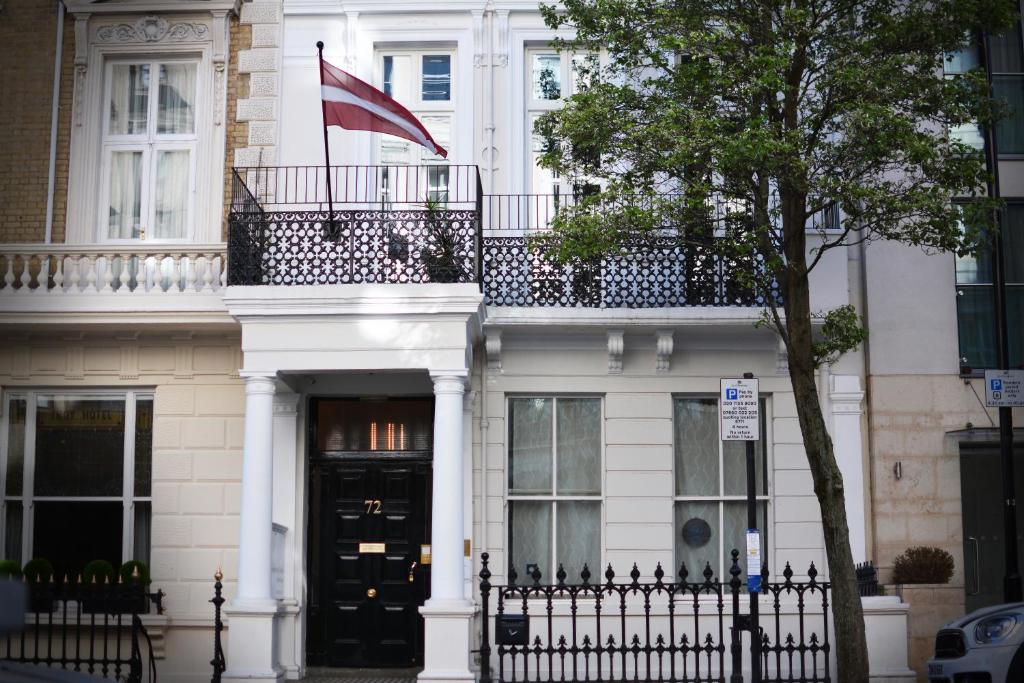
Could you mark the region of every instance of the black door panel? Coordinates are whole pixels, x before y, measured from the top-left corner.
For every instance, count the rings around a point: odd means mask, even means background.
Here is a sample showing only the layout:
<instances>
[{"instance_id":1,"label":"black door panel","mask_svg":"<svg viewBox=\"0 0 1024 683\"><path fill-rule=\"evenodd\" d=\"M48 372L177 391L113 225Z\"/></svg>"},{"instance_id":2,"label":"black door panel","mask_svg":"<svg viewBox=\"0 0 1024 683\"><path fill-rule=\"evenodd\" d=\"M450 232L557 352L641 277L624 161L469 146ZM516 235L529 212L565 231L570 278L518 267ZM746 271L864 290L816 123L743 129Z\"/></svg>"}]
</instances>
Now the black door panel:
<instances>
[{"instance_id":1,"label":"black door panel","mask_svg":"<svg viewBox=\"0 0 1024 683\"><path fill-rule=\"evenodd\" d=\"M430 467L429 460L380 457L366 460L315 460L311 468L310 581L310 634L308 660L311 665L361 667L405 667L422 662L421 618L418 610L429 594L429 568L419 567L421 545L428 543Z\"/></svg>"}]
</instances>

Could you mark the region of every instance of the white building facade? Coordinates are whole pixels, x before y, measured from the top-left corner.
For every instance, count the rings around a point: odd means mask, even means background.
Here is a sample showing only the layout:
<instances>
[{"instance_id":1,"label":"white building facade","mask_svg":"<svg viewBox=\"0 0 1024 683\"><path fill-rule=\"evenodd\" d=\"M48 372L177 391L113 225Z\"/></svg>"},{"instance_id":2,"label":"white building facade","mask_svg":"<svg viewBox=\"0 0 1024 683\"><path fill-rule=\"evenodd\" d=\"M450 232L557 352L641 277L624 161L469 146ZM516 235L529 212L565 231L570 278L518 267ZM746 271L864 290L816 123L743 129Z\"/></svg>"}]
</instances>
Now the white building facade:
<instances>
[{"instance_id":1,"label":"white building facade","mask_svg":"<svg viewBox=\"0 0 1024 683\"><path fill-rule=\"evenodd\" d=\"M759 299L730 285L727 265L686 261L677 249L605 263L557 267L530 252L522 235L542 228L575 189L537 166L532 121L573 91L573 57L555 52L535 2L458 0L430 5L397 1L287 0L93 3L67 2L75 37L70 169L66 239L60 244L2 245L6 278L0 294L2 416L3 545L6 559L48 558L61 574L90 559L143 560L166 595L167 613L145 617L158 648L161 680L193 681L209 675L212 575L221 568L226 581L226 681L302 679L311 667L415 667L423 681L469 681L479 676L482 624L478 572L486 552L494 586L539 571L547 584L562 565L572 582L585 566L599 578L609 564L624 578L636 564L643 582L686 566L694 577L706 567L727 582L732 548L744 549L746 480L742 449L718 439L718 380L750 372L760 379L762 414L757 490L763 558L773 578L789 564L800 581L812 564L827 578L821 523L804 452L784 355L771 332L755 328ZM450 154L445 161L402 139L330 129L334 215L325 206L317 40L326 60L391 94L415 113ZM820 394L845 480L854 560L874 558L865 356L854 352L820 373ZM865 599L874 678L907 681L906 604L891 597ZM861 253L833 251L814 272L812 310L865 302ZM422 241L432 219L457 237L456 276L429 271ZM438 215L422 216L427 199L439 202Z\"/></svg>"}]
</instances>

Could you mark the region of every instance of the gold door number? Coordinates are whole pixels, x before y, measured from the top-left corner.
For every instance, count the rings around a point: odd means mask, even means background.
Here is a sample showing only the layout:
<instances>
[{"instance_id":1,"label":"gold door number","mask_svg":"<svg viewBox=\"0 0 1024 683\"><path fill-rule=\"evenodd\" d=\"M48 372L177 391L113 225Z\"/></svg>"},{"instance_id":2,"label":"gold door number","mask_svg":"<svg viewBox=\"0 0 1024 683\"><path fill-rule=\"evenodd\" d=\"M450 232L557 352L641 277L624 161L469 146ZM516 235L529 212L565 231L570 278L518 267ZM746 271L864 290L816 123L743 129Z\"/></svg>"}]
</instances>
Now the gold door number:
<instances>
[{"instance_id":1,"label":"gold door number","mask_svg":"<svg viewBox=\"0 0 1024 683\"><path fill-rule=\"evenodd\" d=\"M367 499L363 501L366 508L366 514L372 514L377 515L382 514L382 501L379 499Z\"/></svg>"}]
</instances>

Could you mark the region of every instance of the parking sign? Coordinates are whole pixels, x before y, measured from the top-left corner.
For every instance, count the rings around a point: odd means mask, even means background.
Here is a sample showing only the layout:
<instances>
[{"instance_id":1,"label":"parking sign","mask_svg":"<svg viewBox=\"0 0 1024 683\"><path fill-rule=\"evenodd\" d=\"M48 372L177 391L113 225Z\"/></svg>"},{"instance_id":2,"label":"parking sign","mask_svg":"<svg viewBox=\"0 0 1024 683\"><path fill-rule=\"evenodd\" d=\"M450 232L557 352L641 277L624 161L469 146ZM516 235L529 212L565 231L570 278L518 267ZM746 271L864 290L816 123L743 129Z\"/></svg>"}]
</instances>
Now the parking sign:
<instances>
[{"instance_id":1,"label":"parking sign","mask_svg":"<svg viewBox=\"0 0 1024 683\"><path fill-rule=\"evenodd\" d=\"M720 432L722 441L759 441L759 391L757 379L730 379L722 378L721 382L720 405Z\"/></svg>"},{"instance_id":2,"label":"parking sign","mask_svg":"<svg viewBox=\"0 0 1024 683\"><path fill-rule=\"evenodd\" d=\"M986 407L1024 407L1024 370L985 370L985 381Z\"/></svg>"}]
</instances>

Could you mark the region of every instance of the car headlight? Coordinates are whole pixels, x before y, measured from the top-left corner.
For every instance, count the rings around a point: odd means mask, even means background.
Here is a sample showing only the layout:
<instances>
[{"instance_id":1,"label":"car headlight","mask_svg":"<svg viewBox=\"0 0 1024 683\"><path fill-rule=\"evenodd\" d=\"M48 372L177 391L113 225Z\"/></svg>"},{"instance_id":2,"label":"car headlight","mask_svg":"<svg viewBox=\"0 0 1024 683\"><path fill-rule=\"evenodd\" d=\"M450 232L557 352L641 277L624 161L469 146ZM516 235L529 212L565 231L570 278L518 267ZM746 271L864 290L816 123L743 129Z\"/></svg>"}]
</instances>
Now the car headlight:
<instances>
[{"instance_id":1,"label":"car headlight","mask_svg":"<svg viewBox=\"0 0 1024 683\"><path fill-rule=\"evenodd\" d=\"M1018 617L1011 615L999 615L986 618L977 623L974 630L974 635L976 642L983 644L993 644L1001 642L1007 638L1015 629L1018 622Z\"/></svg>"}]
</instances>

